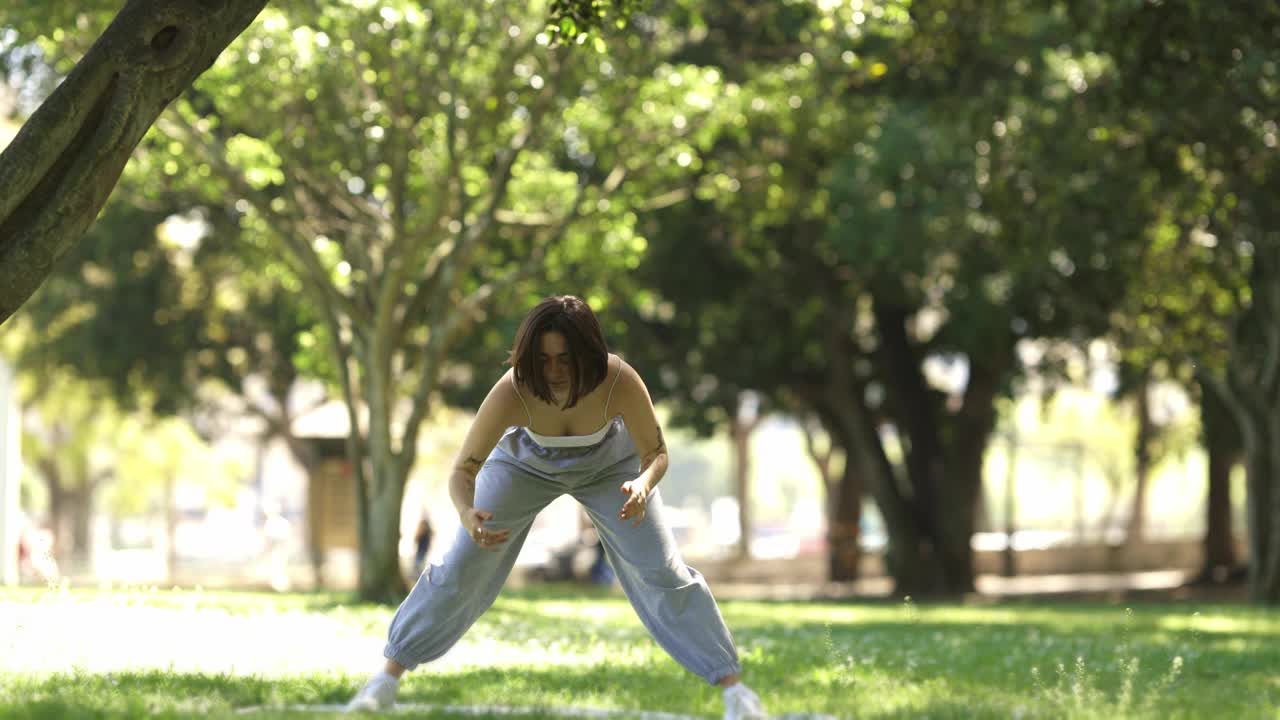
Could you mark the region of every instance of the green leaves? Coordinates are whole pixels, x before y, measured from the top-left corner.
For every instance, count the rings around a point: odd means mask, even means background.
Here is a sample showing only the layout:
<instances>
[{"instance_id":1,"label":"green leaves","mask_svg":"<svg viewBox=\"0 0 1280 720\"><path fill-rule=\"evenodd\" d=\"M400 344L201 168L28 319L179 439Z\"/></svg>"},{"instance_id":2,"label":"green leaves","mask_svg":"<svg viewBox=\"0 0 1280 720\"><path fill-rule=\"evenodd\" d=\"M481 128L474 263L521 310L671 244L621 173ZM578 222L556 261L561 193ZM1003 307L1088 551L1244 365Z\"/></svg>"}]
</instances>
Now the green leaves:
<instances>
[{"instance_id":1,"label":"green leaves","mask_svg":"<svg viewBox=\"0 0 1280 720\"><path fill-rule=\"evenodd\" d=\"M551 0L549 17L545 32L555 44L582 45L590 39L596 52L604 53L606 46L601 34L611 24L618 29L625 27L632 14L645 5L639 0Z\"/></svg>"},{"instance_id":2,"label":"green leaves","mask_svg":"<svg viewBox=\"0 0 1280 720\"><path fill-rule=\"evenodd\" d=\"M283 184L284 178L281 158L267 141L239 134L228 139L225 145L227 162L242 171L246 180L253 189L262 190L270 186Z\"/></svg>"}]
</instances>

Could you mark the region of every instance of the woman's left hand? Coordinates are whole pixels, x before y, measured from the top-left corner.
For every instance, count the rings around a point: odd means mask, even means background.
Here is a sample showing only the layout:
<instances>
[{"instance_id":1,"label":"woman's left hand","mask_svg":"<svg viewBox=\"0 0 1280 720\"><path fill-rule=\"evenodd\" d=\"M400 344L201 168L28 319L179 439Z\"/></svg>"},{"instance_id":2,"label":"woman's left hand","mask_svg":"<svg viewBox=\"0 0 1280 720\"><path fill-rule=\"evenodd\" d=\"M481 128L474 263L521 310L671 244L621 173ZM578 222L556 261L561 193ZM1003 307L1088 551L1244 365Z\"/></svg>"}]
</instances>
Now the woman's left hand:
<instances>
[{"instance_id":1,"label":"woman's left hand","mask_svg":"<svg viewBox=\"0 0 1280 720\"><path fill-rule=\"evenodd\" d=\"M628 496L619 514L619 518L623 520L633 520L632 527L638 527L644 519L647 509L647 500L649 489L646 482L642 479L635 479L622 484L621 491Z\"/></svg>"}]
</instances>

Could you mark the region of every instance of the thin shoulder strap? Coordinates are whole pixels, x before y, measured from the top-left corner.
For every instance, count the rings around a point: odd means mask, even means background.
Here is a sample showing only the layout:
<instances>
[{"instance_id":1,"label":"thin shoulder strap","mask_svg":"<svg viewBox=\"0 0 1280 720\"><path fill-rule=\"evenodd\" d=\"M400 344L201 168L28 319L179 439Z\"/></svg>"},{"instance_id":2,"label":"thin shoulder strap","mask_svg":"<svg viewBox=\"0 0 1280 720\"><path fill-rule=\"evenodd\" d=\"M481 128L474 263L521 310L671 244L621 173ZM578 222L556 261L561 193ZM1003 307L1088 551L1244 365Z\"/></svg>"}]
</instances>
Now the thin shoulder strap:
<instances>
[{"instance_id":1,"label":"thin shoulder strap","mask_svg":"<svg viewBox=\"0 0 1280 720\"><path fill-rule=\"evenodd\" d=\"M618 371L610 388L610 390L606 400L604 411L604 418L605 422L608 422L609 418L608 410L614 389L623 371L621 361L620 359Z\"/></svg>"},{"instance_id":2,"label":"thin shoulder strap","mask_svg":"<svg viewBox=\"0 0 1280 720\"><path fill-rule=\"evenodd\" d=\"M513 372L511 379L511 384L515 393L520 400L526 411L526 413L529 419L529 427L532 427L532 416L527 404L520 393Z\"/></svg>"}]
</instances>

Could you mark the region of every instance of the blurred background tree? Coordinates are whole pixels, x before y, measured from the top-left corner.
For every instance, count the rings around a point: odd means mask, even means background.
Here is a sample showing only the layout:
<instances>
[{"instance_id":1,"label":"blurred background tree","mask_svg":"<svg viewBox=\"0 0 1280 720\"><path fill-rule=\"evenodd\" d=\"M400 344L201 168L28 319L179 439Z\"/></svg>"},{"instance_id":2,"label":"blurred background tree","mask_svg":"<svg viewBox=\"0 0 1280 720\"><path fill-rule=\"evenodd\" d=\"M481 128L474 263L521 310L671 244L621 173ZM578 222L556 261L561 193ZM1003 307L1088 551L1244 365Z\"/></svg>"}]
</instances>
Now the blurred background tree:
<instances>
[{"instance_id":1,"label":"blurred background tree","mask_svg":"<svg viewBox=\"0 0 1280 720\"><path fill-rule=\"evenodd\" d=\"M230 398L289 442L291 387L317 378L346 403L360 524L362 597L389 600L405 591L397 564L398 518L422 423L440 403L474 406L499 372L515 325L529 304L554 291L584 295L681 427L730 437L742 558L751 551L751 435L770 412L799 417L826 497L827 574L837 581L858 577L869 497L887 534L886 567L899 594L957 594L975 590L974 535L990 523L983 469L1019 401L1094 380L1075 366L1102 356L1117 375L1104 392L1133 420L1123 439L1091 451L1129 507L1109 510L1134 545L1148 533L1155 469L1200 437L1208 452L1204 577L1235 567L1229 474L1239 458L1246 468L1251 592L1259 602L1280 601L1280 500L1270 448L1280 445L1280 327L1274 323L1280 238L1274 211L1279 10L1200 4L1061 2L984 4L961 0L754 3L712 2L490 4L273 3L161 117L136 150L116 199L24 311L43 332L26 351L31 366L53 366L105 385L120 409L192 416ZM37 98L69 71L111 19L113 6L53 4L48 12L14 8L0 61ZM1166 423L1153 399L1174 388L1200 405L1199 422Z\"/></svg>"}]
</instances>

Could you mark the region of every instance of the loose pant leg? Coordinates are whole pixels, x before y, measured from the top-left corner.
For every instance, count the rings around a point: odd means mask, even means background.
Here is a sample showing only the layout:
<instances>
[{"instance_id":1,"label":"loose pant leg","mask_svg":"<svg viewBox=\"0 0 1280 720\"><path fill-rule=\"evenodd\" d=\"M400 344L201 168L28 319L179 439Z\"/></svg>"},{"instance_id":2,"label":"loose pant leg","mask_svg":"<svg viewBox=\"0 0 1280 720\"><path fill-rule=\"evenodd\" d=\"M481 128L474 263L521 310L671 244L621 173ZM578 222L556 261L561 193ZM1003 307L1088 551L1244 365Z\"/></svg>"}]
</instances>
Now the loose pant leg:
<instances>
[{"instance_id":1,"label":"loose pant leg","mask_svg":"<svg viewBox=\"0 0 1280 720\"><path fill-rule=\"evenodd\" d=\"M572 494L584 505L596 528L622 587L644 626L661 646L682 666L713 684L728 675L740 672L740 664L734 643L705 580L699 572L685 565L666 521L660 493L656 490L650 495L645 518L638 527L632 527L632 521L619 519L618 514L626 498L619 487L636 476L633 469L620 474L606 475L587 486L575 489Z\"/></svg>"},{"instance_id":2,"label":"loose pant leg","mask_svg":"<svg viewBox=\"0 0 1280 720\"><path fill-rule=\"evenodd\" d=\"M442 656L493 603L510 572L537 513L565 491L562 486L524 471L514 464L489 460L477 475L475 503L477 508L493 513L493 519L485 523L485 528L495 530L510 529L510 539L496 551L480 549L461 524L442 564L429 566L397 611L390 625L384 656L409 669Z\"/></svg>"}]
</instances>

